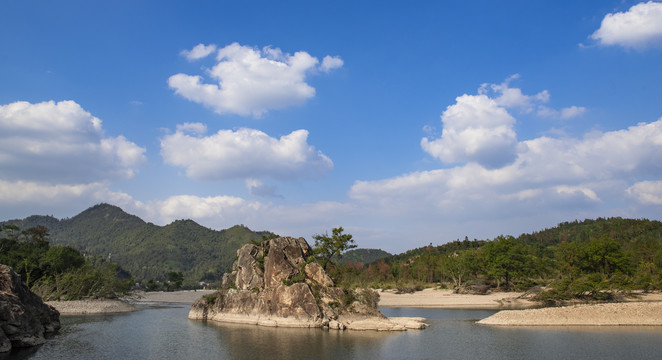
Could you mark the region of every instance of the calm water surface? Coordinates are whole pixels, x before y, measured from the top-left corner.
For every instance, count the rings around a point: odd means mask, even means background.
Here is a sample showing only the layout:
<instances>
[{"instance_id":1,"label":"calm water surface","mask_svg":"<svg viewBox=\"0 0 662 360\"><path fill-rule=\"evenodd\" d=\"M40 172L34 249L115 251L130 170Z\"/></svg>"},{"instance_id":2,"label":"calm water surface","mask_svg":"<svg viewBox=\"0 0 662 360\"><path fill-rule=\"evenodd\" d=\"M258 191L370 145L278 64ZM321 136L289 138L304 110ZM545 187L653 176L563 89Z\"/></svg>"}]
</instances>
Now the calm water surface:
<instances>
[{"instance_id":1,"label":"calm water surface","mask_svg":"<svg viewBox=\"0 0 662 360\"><path fill-rule=\"evenodd\" d=\"M427 330L392 333L323 331L319 329L266 328L249 325L216 324L187 320L189 306L152 307L134 313L104 316L86 316L62 317L63 329L43 346L0 356L0 360L9 359L209 359L530 359L660 359L662 352L662 329L657 327L575 328L505 328L474 325L475 320L490 316L495 311L398 308L382 308L387 316L425 316L431 326Z\"/></svg>"}]
</instances>

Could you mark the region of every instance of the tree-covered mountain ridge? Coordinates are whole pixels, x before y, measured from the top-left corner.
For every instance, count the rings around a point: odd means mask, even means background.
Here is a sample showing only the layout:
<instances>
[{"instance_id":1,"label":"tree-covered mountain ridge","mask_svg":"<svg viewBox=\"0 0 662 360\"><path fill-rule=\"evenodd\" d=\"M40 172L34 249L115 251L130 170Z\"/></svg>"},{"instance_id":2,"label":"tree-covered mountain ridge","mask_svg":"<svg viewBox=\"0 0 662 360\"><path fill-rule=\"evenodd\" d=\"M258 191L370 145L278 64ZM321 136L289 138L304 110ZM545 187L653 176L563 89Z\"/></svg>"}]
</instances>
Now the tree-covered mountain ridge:
<instances>
[{"instance_id":1,"label":"tree-covered mountain ridge","mask_svg":"<svg viewBox=\"0 0 662 360\"><path fill-rule=\"evenodd\" d=\"M536 298L545 301L563 301L571 299L601 300L612 299L618 294L636 290L662 290L662 221L613 217L560 223L556 226L516 237L500 235L493 239L479 240L457 240L436 246L430 245L387 257L367 265L347 263L338 270L348 282L376 287L429 286L439 286L450 287L458 291L472 291L483 293L489 289L542 291Z\"/></svg>"},{"instance_id":2,"label":"tree-covered mountain ridge","mask_svg":"<svg viewBox=\"0 0 662 360\"><path fill-rule=\"evenodd\" d=\"M662 240L662 222L648 219L631 219L619 217L600 218L562 222L553 227L530 233L524 233L514 238L516 242L526 245L543 248L569 242L585 242L605 236L617 240L627 248L645 243ZM469 240L466 236L464 240L455 240L439 245L430 245L408 250L402 253L383 257L379 260L389 263L415 258L425 253L451 254L458 251L480 248L483 245L490 241L490 239L481 240L475 239Z\"/></svg>"},{"instance_id":3,"label":"tree-covered mountain ridge","mask_svg":"<svg viewBox=\"0 0 662 360\"><path fill-rule=\"evenodd\" d=\"M58 219L52 216L33 215L21 220L10 220L3 223L16 225L22 229L26 229L40 225L48 228L50 233L49 239L52 244L70 246L79 250L87 255L100 255L106 257L119 264L140 281L156 280L164 281L168 272L180 272L184 274L184 284L193 286L202 281L209 282L218 282L223 273L229 270L236 255L236 250L244 244L254 241L261 241L264 236L273 236L269 231L253 231L245 226L238 225L222 230L209 229L191 220L178 220L164 226L160 226L146 222L137 216L126 213L119 207L103 203L91 207L72 218Z\"/></svg>"}]
</instances>

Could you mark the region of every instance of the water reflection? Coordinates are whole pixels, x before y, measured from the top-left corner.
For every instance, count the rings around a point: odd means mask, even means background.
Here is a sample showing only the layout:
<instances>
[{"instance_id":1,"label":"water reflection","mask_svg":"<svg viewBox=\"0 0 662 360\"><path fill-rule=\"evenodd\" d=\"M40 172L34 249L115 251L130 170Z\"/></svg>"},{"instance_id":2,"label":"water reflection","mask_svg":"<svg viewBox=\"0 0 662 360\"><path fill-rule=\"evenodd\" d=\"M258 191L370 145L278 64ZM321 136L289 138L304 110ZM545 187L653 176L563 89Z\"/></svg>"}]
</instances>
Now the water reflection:
<instances>
[{"instance_id":1,"label":"water reflection","mask_svg":"<svg viewBox=\"0 0 662 360\"><path fill-rule=\"evenodd\" d=\"M360 358L362 354L375 354L386 339L397 334L392 332L358 331L344 331L301 328L280 328L262 327L254 325L232 324L227 324L208 322L207 326L217 329L220 344L226 345L232 359L335 359L340 355Z\"/></svg>"},{"instance_id":2,"label":"water reflection","mask_svg":"<svg viewBox=\"0 0 662 360\"><path fill-rule=\"evenodd\" d=\"M381 309L387 316L418 316L427 317L430 328L421 331L389 332L332 331L316 329L270 328L251 325L209 323L187 320L188 306L149 308L134 313L108 316L62 317L62 330L43 346L0 355L0 360L9 359L187 359L359 359L373 358L386 359L552 359L567 358L590 359L619 359L623 358L658 359L662 349L662 327L519 327L515 328L482 326L476 325L475 321L493 314L493 310L457 310L398 308Z\"/></svg>"}]
</instances>

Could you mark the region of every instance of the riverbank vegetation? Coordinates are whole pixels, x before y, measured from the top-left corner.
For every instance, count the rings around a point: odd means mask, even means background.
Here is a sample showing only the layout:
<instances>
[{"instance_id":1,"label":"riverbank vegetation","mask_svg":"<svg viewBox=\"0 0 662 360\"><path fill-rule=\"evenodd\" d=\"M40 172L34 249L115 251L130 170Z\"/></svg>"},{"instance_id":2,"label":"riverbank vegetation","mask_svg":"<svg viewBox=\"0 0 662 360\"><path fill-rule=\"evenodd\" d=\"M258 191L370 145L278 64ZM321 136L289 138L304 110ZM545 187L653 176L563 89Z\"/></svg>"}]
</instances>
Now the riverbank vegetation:
<instances>
[{"instance_id":1,"label":"riverbank vegetation","mask_svg":"<svg viewBox=\"0 0 662 360\"><path fill-rule=\"evenodd\" d=\"M662 290L662 223L658 221L612 218L560 223L557 227L515 237L509 236L499 236L490 240L458 240L438 246L429 245L367 264L350 261L342 265L335 263L331 272L336 280L344 283L347 287L362 286L377 288L397 288L401 291L411 291L425 287L438 286L454 289L458 292L481 293L496 289L503 291L530 291L536 294L536 299L549 302L574 299L593 300L610 300L616 295L636 290Z\"/></svg>"},{"instance_id":2,"label":"riverbank vegetation","mask_svg":"<svg viewBox=\"0 0 662 360\"><path fill-rule=\"evenodd\" d=\"M94 298L115 298L128 293L133 282L129 274L118 265L97 256L84 256L77 250L69 246L51 245L48 240L49 232L45 226L38 226L22 230L18 226L6 224L0 227L0 263L8 265L19 274L26 285L45 300L76 300Z\"/></svg>"}]
</instances>

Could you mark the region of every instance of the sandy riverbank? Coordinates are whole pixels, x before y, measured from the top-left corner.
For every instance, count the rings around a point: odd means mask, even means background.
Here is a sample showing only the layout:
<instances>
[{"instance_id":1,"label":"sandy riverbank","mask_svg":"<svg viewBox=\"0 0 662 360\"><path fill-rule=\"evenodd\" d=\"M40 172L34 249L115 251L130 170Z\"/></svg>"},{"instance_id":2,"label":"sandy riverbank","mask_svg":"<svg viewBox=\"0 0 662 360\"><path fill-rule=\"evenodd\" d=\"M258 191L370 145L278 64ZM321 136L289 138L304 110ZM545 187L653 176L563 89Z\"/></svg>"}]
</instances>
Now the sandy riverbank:
<instances>
[{"instance_id":1,"label":"sandy riverbank","mask_svg":"<svg viewBox=\"0 0 662 360\"><path fill-rule=\"evenodd\" d=\"M69 301L54 301L46 302L58 310L61 315L82 315L107 314L129 312L138 310L137 305L158 305L176 303L191 304L200 297L214 292L214 290L200 290L196 291L156 292L146 292L140 291L134 292L129 296L120 300L91 300Z\"/></svg>"},{"instance_id":2,"label":"sandy riverbank","mask_svg":"<svg viewBox=\"0 0 662 360\"><path fill-rule=\"evenodd\" d=\"M501 311L487 318L480 320L477 324L486 325L511 326L662 326L662 302L627 302L625 303L586 304L561 307L520 310L507 310Z\"/></svg>"},{"instance_id":3,"label":"sandy riverbank","mask_svg":"<svg viewBox=\"0 0 662 360\"><path fill-rule=\"evenodd\" d=\"M77 300L75 301L50 301L46 303L52 306L59 311L61 315L84 315L107 314L129 312L138 310L137 308L128 302L119 300Z\"/></svg>"},{"instance_id":4,"label":"sandy riverbank","mask_svg":"<svg viewBox=\"0 0 662 360\"><path fill-rule=\"evenodd\" d=\"M176 303L191 304L202 296L215 292L215 290L182 290L184 291L164 292L152 292L136 291L131 294L131 296L127 297L127 300L135 304L150 305L155 305L167 303Z\"/></svg>"},{"instance_id":5,"label":"sandy riverbank","mask_svg":"<svg viewBox=\"0 0 662 360\"><path fill-rule=\"evenodd\" d=\"M379 291L380 299L379 306L388 307L417 307L436 308L459 309L524 309L539 306L539 304L519 297L524 294L519 292L497 292L486 295L478 295L456 294L451 290L424 289L424 290L408 294L397 294L393 291Z\"/></svg>"}]
</instances>

